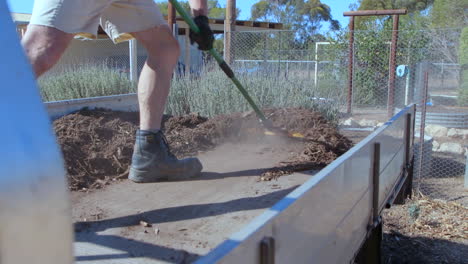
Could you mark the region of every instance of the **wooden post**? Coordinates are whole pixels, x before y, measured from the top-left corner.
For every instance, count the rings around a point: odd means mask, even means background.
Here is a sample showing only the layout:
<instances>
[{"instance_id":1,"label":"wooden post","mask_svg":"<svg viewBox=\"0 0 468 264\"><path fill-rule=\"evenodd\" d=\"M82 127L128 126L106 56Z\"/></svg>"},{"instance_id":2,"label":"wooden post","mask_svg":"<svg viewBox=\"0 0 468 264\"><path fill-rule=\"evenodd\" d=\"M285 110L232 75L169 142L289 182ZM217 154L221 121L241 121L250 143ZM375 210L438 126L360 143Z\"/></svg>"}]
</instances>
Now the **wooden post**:
<instances>
[{"instance_id":1,"label":"wooden post","mask_svg":"<svg viewBox=\"0 0 468 264\"><path fill-rule=\"evenodd\" d=\"M169 0L168 3L168 24L171 30L175 29L173 25L176 23L176 12L175 8Z\"/></svg>"},{"instance_id":2,"label":"wooden post","mask_svg":"<svg viewBox=\"0 0 468 264\"><path fill-rule=\"evenodd\" d=\"M352 110L352 99L353 79L353 70L354 50L354 16L350 16L349 29L349 35L350 33L349 40L349 55L348 76L348 84L347 103L347 113L350 114Z\"/></svg>"},{"instance_id":3,"label":"wooden post","mask_svg":"<svg viewBox=\"0 0 468 264\"><path fill-rule=\"evenodd\" d=\"M389 78L388 91L387 114L388 118L392 117L393 115L395 104L395 86L396 64L396 57L398 37L399 21L399 15L393 15L393 27L391 45L391 52L389 60Z\"/></svg>"},{"instance_id":4,"label":"wooden post","mask_svg":"<svg viewBox=\"0 0 468 264\"><path fill-rule=\"evenodd\" d=\"M231 47L232 41L232 32L235 31L236 16L235 11L236 13L236 0L227 0L226 17L224 25L225 26L224 43L224 58L227 63L230 64L232 60L233 56Z\"/></svg>"}]
</instances>

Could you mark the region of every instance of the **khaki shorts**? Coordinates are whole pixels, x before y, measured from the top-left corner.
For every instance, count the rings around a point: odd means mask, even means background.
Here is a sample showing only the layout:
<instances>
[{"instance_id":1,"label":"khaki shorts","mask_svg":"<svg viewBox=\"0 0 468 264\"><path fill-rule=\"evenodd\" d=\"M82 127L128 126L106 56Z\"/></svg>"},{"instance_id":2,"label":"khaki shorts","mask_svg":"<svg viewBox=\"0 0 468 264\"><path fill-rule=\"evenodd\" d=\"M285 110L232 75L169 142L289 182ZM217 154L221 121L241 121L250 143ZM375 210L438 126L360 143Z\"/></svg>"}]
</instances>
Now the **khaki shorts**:
<instances>
[{"instance_id":1,"label":"khaki shorts","mask_svg":"<svg viewBox=\"0 0 468 264\"><path fill-rule=\"evenodd\" d=\"M76 36L91 39L97 38L98 24L102 27L112 40L116 43L128 40L134 38L128 33L143 31L166 23L157 5L151 0L35 0L30 24L47 26L56 28L67 33L75 34Z\"/></svg>"}]
</instances>

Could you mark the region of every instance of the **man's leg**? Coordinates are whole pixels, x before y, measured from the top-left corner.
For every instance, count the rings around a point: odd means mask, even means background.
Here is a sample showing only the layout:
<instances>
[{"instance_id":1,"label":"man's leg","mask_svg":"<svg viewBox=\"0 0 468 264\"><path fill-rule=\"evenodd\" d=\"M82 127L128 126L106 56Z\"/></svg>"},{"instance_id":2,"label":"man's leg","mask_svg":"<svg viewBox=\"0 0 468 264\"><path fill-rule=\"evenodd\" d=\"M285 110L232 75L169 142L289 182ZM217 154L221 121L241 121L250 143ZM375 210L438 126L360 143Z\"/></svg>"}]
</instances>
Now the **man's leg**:
<instances>
[{"instance_id":1,"label":"man's leg","mask_svg":"<svg viewBox=\"0 0 468 264\"><path fill-rule=\"evenodd\" d=\"M132 34L146 49L148 53L148 57L143 68L139 79L138 88L138 96L140 111L140 129L154 131L161 129L162 118L169 91L172 75L180 54L180 50L178 42L172 35L171 31L167 25L161 25L145 31L133 33Z\"/></svg>"},{"instance_id":2,"label":"man's leg","mask_svg":"<svg viewBox=\"0 0 468 264\"><path fill-rule=\"evenodd\" d=\"M22 40L22 44L26 54L32 66L37 78L54 66L57 62L69 44L73 37L73 34L69 34L52 27L37 25L29 25L25 35Z\"/></svg>"},{"instance_id":3,"label":"man's leg","mask_svg":"<svg viewBox=\"0 0 468 264\"><path fill-rule=\"evenodd\" d=\"M136 182L153 182L163 180L181 180L198 176L202 169L202 165L197 158L190 158L179 160L170 152L169 147L164 136L160 130L163 115L169 91L172 75L180 53L178 42L173 36L168 26L163 24L144 31L131 33L146 49L148 53L148 57L141 73L138 85L138 96L140 111L140 130L137 131L136 140L129 176L129 179Z\"/></svg>"}]
</instances>

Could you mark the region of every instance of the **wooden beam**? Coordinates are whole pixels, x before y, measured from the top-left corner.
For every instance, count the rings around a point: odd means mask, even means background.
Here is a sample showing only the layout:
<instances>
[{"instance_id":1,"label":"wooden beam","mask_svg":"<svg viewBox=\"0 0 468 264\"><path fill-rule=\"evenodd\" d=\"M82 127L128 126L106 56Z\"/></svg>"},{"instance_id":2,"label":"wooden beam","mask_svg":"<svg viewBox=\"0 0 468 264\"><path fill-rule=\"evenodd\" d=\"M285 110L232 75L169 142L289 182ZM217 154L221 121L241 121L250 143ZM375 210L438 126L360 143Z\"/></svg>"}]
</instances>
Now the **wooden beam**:
<instances>
[{"instance_id":1,"label":"wooden beam","mask_svg":"<svg viewBox=\"0 0 468 264\"><path fill-rule=\"evenodd\" d=\"M173 24L177 23L176 22L176 13L175 8L169 0L168 3L168 15L167 19L169 27L170 27L171 31L173 30Z\"/></svg>"},{"instance_id":2,"label":"wooden beam","mask_svg":"<svg viewBox=\"0 0 468 264\"><path fill-rule=\"evenodd\" d=\"M399 9L395 10L370 10L352 11L344 12L343 15L346 16L371 16L390 15L403 15L407 14L407 10L405 9Z\"/></svg>"},{"instance_id":3,"label":"wooden beam","mask_svg":"<svg viewBox=\"0 0 468 264\"><path fill-rule=\"evenodd\" d=\"M260 27L265 28L269 28L270 23L268 22L260 22L259 21Z\"/></svg>"},{"instance_id":4,"label":"wooden beam","mask_svg":"<svg viewBox=\"0 0 468 264\"><path fill-rule=\"evenodd\" d=\"M239 24L244 26L253 27L254 24L253 21L239 21Z\"/></svg>"}]
</instances>

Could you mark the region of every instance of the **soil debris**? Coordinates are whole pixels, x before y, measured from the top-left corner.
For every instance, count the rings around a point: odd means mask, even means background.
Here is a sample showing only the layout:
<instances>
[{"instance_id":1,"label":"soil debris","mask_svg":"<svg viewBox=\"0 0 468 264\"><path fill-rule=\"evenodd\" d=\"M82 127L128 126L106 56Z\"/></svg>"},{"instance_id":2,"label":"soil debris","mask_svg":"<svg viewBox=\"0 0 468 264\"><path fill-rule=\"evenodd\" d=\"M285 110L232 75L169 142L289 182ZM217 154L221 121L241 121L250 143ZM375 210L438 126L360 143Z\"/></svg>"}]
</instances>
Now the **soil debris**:
<instances>
[{"instance_id":1,"label":"soil debris","mask_svg":"<svg viewBox=\"0 0 468 264\"><path fill-rule=\"evenodd\" d=\"M112 111L101 109L90 110L83 109L75 113L67 115L54 121L54 126L64 157L69 179L69 186L71 190L79 190L100 188L114 181L127 177L132 154L135 135L138 123L138 113ZM338 132L335 126L331 125L320 113L307 109L297 108L264 109L266 117L277 127L292 133L300 133L305 137L299 141L292 139L289 144L297 144L297 151L291 154L289 159L266 171L262 175L260 180L271 180L286 174L290 174L296 171L302 171L322 168L352 147L352 142ZM163 129L173 153L179 157L194 156L201 152L208 151L225 142L256 141L266 137L264 130L253 112L217 116L209 119L196 113L176 117L167 116L163 117Z\"/></svg>"},{"instance_id":2,"label":"soil debris","mask_svg":"<svg viewBox=\"0 0 468 264\"><path fill-rule=\"evenodd\" d=\"M153 226L149 223L145 221L142 220L139 222L141 226L145 227L149 227Z\"/></svg>"}]
</instances>

